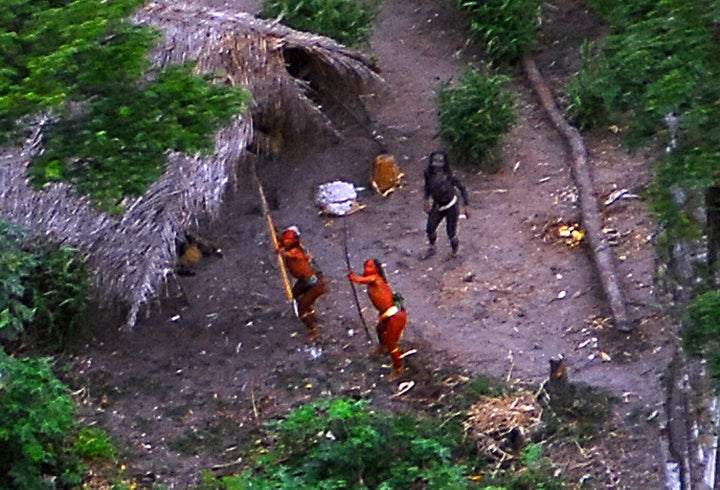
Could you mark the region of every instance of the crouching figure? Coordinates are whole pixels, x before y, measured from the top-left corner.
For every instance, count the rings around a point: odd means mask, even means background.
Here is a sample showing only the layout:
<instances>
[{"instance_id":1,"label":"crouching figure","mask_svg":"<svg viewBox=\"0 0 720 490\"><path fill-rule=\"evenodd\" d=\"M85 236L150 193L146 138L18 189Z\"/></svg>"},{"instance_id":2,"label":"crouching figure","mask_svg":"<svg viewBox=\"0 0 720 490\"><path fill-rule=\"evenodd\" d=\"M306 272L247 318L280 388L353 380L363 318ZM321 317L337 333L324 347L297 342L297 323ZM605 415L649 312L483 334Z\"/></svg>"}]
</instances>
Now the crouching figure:
<instances>
[{"instance_id":1,"label":"crouching figure","mask_svg":"<svg viewBox=\"0 0 720 490\"><path fill-rule=\"evenodd\" d=\"M218 247L212 241L190 232L185 232L183 239L176 240L176 248L178 256L178 262L176 268L176 274L183 276L194 276L196 267L202 262L204 258L213 257L223 257L222 250Z\"/></svg>"}]
</instances>

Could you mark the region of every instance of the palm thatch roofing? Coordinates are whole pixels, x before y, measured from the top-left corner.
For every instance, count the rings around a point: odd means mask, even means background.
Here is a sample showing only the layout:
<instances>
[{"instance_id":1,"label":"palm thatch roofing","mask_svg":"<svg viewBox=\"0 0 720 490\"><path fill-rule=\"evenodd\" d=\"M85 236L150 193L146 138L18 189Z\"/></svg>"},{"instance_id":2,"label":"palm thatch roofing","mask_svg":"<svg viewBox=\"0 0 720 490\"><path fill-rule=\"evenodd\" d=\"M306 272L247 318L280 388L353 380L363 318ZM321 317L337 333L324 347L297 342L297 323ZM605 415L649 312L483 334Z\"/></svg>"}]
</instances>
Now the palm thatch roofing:
<instances>
[{"instance_id":1,"label":"palm thatch roofing","mask_svg":"<svg viewBox=\"0 0 720 490\"><path fill-rule=\"evenodd\" d=\"M309 95L319 93L342 94L342 98L351 103L366 90L381 85L382 81L370 58L322 36L296 31L276 22L261 20L247 13L216 10L185 3L178 3L167 0L150 2L133 17L136 22L152 26L163 32L166 40L151 53L157 65L182 64L189 60L197 60L197 70L202 73L219 71L225 75L227 83L247 87L254 96L251 111L255 127L261 134L255 136L259 146L277 150L276 139L306 131L334 131L333 124Z\"/></svg>"},{"instance_id":2,"label":"palm thatch roofing","mask_svg":"<svg viewBox=\"0 0 720 490\"><path fill-rule=\"evenodd\" d=\"M251 107L245 114L238 114L231 124L215 134L215 155L207 157L169 152L167 171L142 196L130 201L120 218L98 212L67 183L55 183L39 191L32 189L27 176L27 168L33 156L42 150L43 127L49 120L48 116L39 116L31 137L22 148L9 148L0 152L0 217L30 230L29 238L46 237L57 243L76 248L86 257L92 274L91 283L95 298L103 305L119 305L127 309L123 328L135 327L140 312L159 295L167 281L175 279L176 239L186 231L197 227L201 218L217 218L228 184L245 176L236 174L251 145L258 148L275 147L289 133L320 129L333 132L333 124L308 94L314 90L336 90L345 97L358 95L383 83L371 62L361 54L324 37L295 31L279 24L258 19L246 13L216 10L183 3L155 1L148 4L134 15L132 21L158 28L163 34L163 41L151 53L152 62L159 66L197 60L196 71L224 74L226 83L248 88L253 96Z\"/></svg>"}]
</instances>

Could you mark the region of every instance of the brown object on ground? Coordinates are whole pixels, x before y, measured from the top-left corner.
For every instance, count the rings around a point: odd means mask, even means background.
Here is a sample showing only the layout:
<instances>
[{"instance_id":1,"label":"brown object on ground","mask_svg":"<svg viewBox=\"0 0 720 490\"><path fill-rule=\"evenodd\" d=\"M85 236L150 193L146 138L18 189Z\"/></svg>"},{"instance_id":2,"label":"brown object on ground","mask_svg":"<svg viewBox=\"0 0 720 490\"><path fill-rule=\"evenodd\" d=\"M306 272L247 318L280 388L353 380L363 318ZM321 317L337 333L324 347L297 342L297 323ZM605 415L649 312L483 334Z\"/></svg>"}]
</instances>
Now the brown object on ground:
<instances>
[{"instance_id":1,"label":"brown object on ground","mask_svg":"<svg viewBox=\"0 0 720 490\"><path fill-rule=\"evenodd\" d=\"M555 359L550 359L549 363L550 365L550 373L549 380L551 387L562 390L566 388L568 383L567 366L567 361L562 357Z\"/></svg>"},{"instance_id":2,"label":"brown object on ground","mask_svg":"<svg viewBox=\"0 0 720 490\"><path fill-rule=\"evenodd\" d=\"M222 250L211 241L193 233L185 233L185 239L178 244L178 267L176 273L180 275L192 276L196 274L193 269L201 263L203 258L208 257L223 257Z\"/></svg>"},{"instance_id":3,"label":"brown object on ground","mask_svg":"<svg viewBox=\"0 0 720 490\"><path fill-rule=\"evenodd\" d=\"M573 399L575 395L575 391L569 381L567 366L567 361L562 355L549 360L550 370L547 386L547 392L550 396L552 405L556 407L565 407L569 406L573 403Z\"/></svg>"},{"instance_id":4,"label":"brown object on ground","mask_svg":"<svg viewBox=\"0 0 720 490\"><path fill-rule=\"evenodd\" d=\"M373 168L373 173L371 182L374 189L385 197L394 191L401 185L404 174L401 172L394 156L389 154L381 154L376 157Z\"/></svg>"},{"instance_id":5,"label":"brown object on ground","mask_svg":"<svg viewBox=\"0 0 720 490\"><path fill-rule=\"evenodd\" d=\"M516 459L532 431L541 423L542 409L535 399L534 394L529 392L519 392L515 394L498 397L483 397L469 409L468 417L464 423L464 427L469 436L473 438L479 451L501 463Z\"/></svg>"},{"instance_id":6,"label":"brown object on ground","mask_svg":"<svg viewBox=\"0 0 720 490\"><path fill-rule=\"evenodd\" d=\"M609 244L602 231L602 219L595 197L595 193L591 177L587 167L588 155L582 138L578 130L567 123L554 102L550 89L544 81L533 59L529 56L524 56L523 63L525 72L540 100L543 107L557 129L567 141L572 153L572 170L574 179L578 189L583 222L591 252L610 308L613 316L615 328L622 332L628 332L632 330L632 325L628 316L624 298L618 281L615 267Z\"/></svg>"},{"instance_id":7,"label":"brown object on ground","mask_svg":"<svg viewBox=\"0 0 720 490\"><path fill-rule=\"evenodd\" d=\"M185 247L180 256L179 263L178 273L182 275L195 275L190 269L200 263L202 257L202 253L197 245L193 244L190 244Z\"/></svg>"}]
</instances>

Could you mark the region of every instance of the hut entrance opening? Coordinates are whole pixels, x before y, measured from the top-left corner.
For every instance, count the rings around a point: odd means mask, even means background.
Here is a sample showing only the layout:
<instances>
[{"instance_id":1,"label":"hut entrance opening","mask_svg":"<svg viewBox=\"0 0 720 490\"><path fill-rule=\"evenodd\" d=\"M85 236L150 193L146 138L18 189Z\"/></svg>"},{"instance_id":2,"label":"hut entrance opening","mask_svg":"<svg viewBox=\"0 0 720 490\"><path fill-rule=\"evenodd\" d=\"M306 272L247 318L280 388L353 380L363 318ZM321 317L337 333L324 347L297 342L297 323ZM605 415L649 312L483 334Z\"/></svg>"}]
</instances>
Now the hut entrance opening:
<instances>
[{"instance_id":1,"label":"hut entrance opening","mask_svg":"<svg viewBox=\"0 0 720 490\"><path fill-rule=\"evenodd\" d=\"M344 126L358 124L366 128L370 123L370 119L364 106L359 97L358 88L350 85L347 80L329 66L325 65L316 57L311 56L307 51L299 48L289 48L282 50L287 73L303 85L305 95L312 100L333 123L340 128ZM351 92L353 96L342 95Z\"/></svg>"}]
</instances>

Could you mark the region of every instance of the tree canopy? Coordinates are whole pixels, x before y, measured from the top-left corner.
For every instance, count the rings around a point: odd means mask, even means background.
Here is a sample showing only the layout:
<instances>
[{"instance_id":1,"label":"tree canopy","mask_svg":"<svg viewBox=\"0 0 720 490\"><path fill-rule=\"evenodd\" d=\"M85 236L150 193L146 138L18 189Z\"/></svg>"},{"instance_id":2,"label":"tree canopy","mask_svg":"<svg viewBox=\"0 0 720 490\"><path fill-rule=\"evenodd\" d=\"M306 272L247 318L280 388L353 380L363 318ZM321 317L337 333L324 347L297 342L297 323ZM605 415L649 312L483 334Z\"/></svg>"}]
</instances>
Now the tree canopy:
<instances>
[{"instance_id":1,"label":"tree canopy","mask_svg":"<svg viewBox=\"0 0 720 490\"><path fill-rule=\"evenodd\" d=\"M119 210L123 197L141 195L149 184L161 176L166 164L165 154L169 149L187 153L206 152L213 149L213 133L234 115L241 112L250 97L241 89L212 83L213 76L195 76L191 65L151 68L147 52L161 37L155 29L130 23L127 18L142 2L138 0L10 0L0 5L0 123L7 143L22 136L35 114L46 112L52 114L44 131L43 152L33 160L30 171L35 185L57 180L70 181L105 210Z\"/></svg>"}]
</instances>

